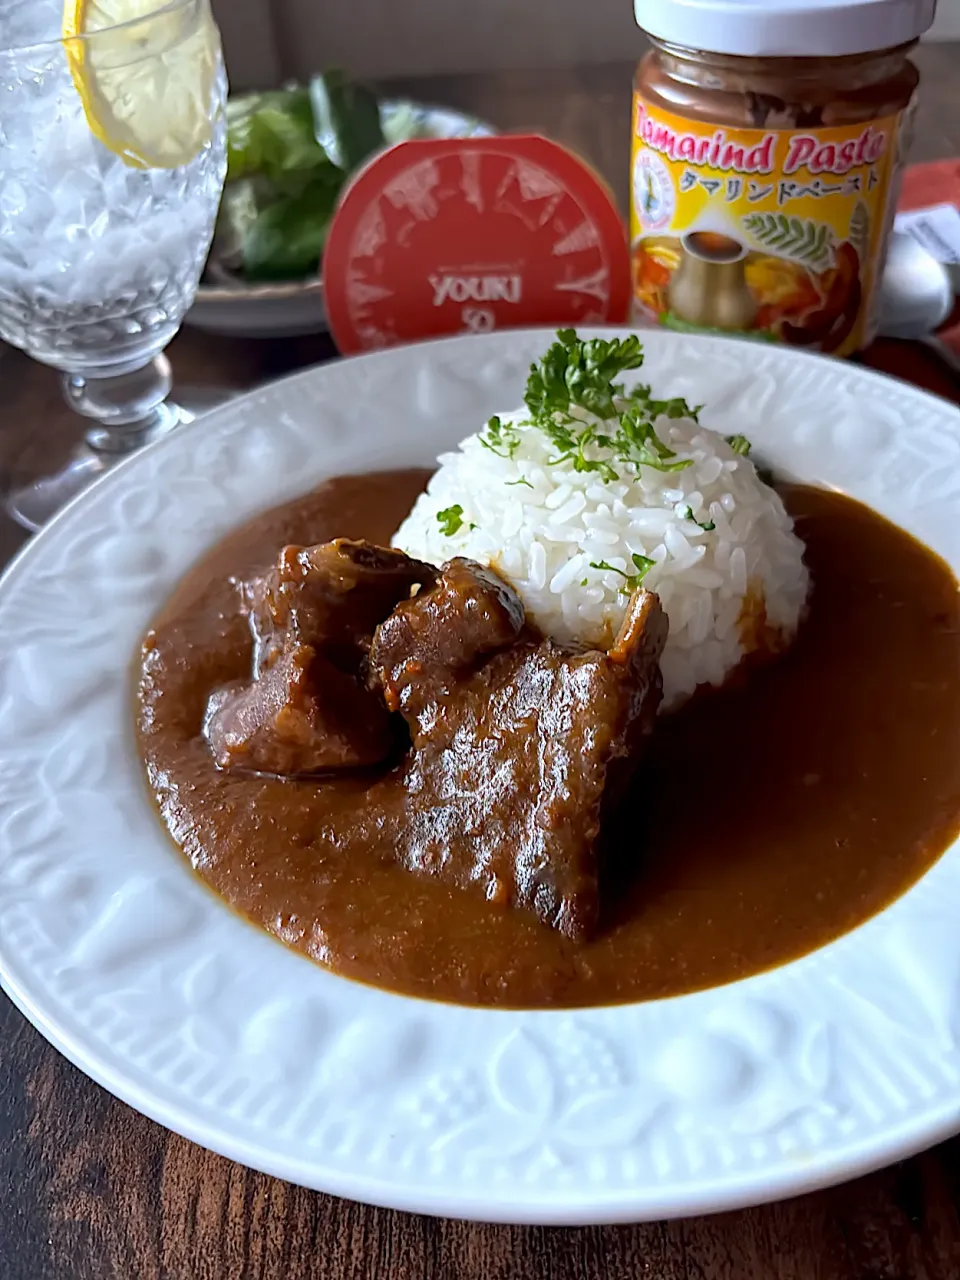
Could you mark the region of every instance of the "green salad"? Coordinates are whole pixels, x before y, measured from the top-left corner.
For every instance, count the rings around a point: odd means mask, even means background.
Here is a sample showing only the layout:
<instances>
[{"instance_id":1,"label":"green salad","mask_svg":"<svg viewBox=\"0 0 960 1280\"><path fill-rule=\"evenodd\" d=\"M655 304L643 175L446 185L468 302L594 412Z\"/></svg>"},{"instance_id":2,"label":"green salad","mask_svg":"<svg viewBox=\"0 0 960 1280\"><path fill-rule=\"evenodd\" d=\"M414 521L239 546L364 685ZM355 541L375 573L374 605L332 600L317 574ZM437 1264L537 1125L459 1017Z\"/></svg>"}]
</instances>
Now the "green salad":
<instances>
[{"instance_id":1,"label":"green salad","mask_svg":"<svg viewBox=\"0 0 960 1280\"><path fill-rule=\"evenodd\" d=\"M350 174L372 154L390 144L431 134L424 112L411 103L383 103L369 89L336 70L315 77L309 85L237 96L227 104L228 170L215 238L215 257L221 266L253 282L307 277L318 269L329 225L341 191Z\"/></svg>"}]
</instances>

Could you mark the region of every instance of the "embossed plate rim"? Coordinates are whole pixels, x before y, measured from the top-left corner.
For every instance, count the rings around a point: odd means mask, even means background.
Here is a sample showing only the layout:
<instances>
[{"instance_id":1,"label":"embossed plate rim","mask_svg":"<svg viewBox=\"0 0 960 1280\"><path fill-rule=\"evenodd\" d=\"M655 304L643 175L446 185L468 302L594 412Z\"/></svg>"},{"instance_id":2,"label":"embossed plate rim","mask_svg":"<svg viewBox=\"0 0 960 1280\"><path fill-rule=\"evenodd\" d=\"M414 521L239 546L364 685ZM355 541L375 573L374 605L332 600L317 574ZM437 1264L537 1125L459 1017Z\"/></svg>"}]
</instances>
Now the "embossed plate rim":
<instances>
[{"instance_id":1,"label":"embossed plate rim","mask_svg":"<svg viewBox=\"0 0 960 1280\"><path fill-rule=\"evenodd\" d=\"M233 402L125 463L67 510L20 555L0 581L0 981L19 1007L69 1059L125 1101L187 1137L255 1168L326 1191L413 1211L520 1222L573 1223L659 1218L731 1208L813 1189L909 1154L960 1127L960 940L949 908L960 898L960 850L957 846L889 910L828 947L772 973L686 997L614 1009L525 1012L464 1009L390 995L327 974L232 915L194 878L158 829L133 759L127 674L134 645L154 605L191 560L239 519L337 471L422 461L516 399L526 365L550 331L516 331L391 350L307 371ZM960 413L952 405L866 370L781 349L655 331L643 332L650 376L671 395L699 389L719 430L733 423L788 473L849 490L907 526L960 568ZM908 487L924 479L923 502Z\"/></svg>"}]
</instances>

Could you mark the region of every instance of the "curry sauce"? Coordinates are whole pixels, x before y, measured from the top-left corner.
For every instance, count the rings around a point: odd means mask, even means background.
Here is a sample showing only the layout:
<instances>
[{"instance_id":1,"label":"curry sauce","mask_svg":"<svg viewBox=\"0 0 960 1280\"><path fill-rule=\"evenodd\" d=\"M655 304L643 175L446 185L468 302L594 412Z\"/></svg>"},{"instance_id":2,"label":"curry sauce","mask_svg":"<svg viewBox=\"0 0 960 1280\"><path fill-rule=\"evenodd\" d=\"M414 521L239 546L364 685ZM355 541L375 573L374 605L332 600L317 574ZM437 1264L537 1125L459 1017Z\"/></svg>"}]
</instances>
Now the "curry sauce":
<instances>
[{"instance_id":1,"label":"curry sauce","mask_svg":"<svg viewBox=\"0 0 960 1280\"><path fill-rule=\"evenodd\" d=\"M804 486L787 486L782 493L804 542L814 585L810 608L793 648L773 664L750 672L720 692L703 695L676 714L660 717L637 781L620 810L603 896L606 914L595 940L579 944L532 918L403 868L394 855L403 834L404 799L395 771L302 781L219 771L202 736L203 711L212 689L249 674L252 639L232 581L268 564L282 545L348 537L387 543L428 477L422 470L340 478L236 531L193 568L155 622L148 640L150 663L139 689L138 735L150 785L164 822L201 877L237 910L290 945L346 976L409 994L469 1003L532 1007L606 1004L675 995L740 978L798 957L865 921L907 889L942 853L960 828L960 597L950 568L909 535L850 498Z\"/></svg>"}]
</instances>

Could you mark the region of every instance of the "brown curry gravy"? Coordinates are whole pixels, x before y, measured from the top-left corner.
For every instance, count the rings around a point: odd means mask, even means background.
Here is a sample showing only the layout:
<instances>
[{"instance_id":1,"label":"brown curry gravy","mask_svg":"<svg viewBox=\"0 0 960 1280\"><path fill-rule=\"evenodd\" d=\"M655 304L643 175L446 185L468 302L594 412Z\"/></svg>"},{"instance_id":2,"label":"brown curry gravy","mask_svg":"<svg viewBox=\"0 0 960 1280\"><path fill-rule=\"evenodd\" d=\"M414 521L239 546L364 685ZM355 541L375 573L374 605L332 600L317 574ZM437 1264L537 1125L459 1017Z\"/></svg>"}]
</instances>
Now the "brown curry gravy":
<instances>
[{"instance_id":1,"label":"brown curry gravy","mask_svg":"<svg viewBox=\"0 0 960 1280\"><path fill-rule=\"evenodd\" d=\"M815 586L809 615L791 652L734 687L702 698L658 724L634 794L623 812L620 844L634 869L605 889L612 908L599 938L579 946L531 918L398 868L391 856L400 808L392 777L297 781L219 773L200 735L203 708L213 686L248 674L251 642L229 579L270 563L280 546L345 536L387 542L427 479L423 471L344 477L241 528L195 566L153 624L154 681L141 687L138 726L141 749L163 819L203 879L241 913L340 974L401 992L460 1002L525 1007L605 1004L669 996L735 980L798 957L865 921L903 892L938 858L960 827L960 596L950 568L912 537L853 500L814 488L792 485L782 491L804 541Z\"/></svg>"}]
</instances>

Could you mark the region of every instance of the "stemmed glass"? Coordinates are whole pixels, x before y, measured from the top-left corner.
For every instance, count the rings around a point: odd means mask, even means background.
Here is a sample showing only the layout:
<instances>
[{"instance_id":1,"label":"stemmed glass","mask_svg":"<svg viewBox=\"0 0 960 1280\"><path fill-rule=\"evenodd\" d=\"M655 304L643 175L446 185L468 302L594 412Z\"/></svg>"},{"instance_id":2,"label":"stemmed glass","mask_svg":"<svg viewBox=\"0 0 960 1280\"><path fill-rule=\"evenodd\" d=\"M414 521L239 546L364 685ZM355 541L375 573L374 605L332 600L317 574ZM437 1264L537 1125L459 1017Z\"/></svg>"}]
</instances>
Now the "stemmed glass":
<instances>
[{"instance_id":1,"label":"stemmed glass","mask_svg":"<svg viewBox=\"0 0 960 1280\"><path fill-rule=\"evenodd\" d=\"M34 530L116 461L176 425L183 413L170 399L171 371L163 352L192 302L211 240L226 167L225 78L219 34L206 0L67 0L14 0L2 17L0 69L0 337L60 372L66 401L88 421L83 443L65 470L24 486L11 485L5 502L11 516ZM41 39L51 28L59 38Z\"/></svg>"}]
</instances>

